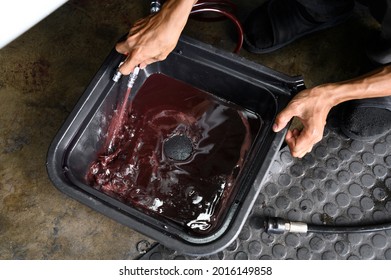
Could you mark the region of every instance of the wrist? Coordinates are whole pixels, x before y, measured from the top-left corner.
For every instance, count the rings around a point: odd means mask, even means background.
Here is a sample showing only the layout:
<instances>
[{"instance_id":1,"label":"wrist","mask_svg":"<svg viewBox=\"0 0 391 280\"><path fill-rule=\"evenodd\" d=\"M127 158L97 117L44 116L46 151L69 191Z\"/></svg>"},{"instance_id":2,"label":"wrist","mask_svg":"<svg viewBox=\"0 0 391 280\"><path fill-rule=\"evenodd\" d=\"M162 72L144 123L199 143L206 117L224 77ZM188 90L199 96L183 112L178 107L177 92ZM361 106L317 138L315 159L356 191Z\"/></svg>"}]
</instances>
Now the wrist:
<instances>
[{"instance_id":1,"label":"wrist","mask_svg":"<svg viewBox=\"0 0 391 280\"><path fill-rule=\"evenodd\" d=\"M170 27L174 28L176 30L180 33L184 28L191 12L193 5L198 1L192 0L168 0L164 2L164 3L160 12L167 21Z\"/></svg>"},{"instance_id":2,"label":"wrist","mask_svg":"<svg viewBox=\"0 0 391 280\"><path fill-rule=\"evenodd\" d=\"M347 82L345 81L343 82L330 83L321 85L314 87L319 91L322 96L322 100L325 104L331 108L344 102L354 99L360 98L362 92L365 88L360 83L354 82Z\"/></svg>"},{"instance_id":3,"label":"wrist","mask_svg":"<svg viewBox=\"0 0 391 280\"><path fill-rule=\"evenodd\" d=\"M323 108L324 108L324 110L328 112L333 107L337 105L341 102L340 99L339 95L335 93L335 92L337 88L334 84L322 84L310 89L310 93L313 98L314 96L314 106L319 106Z\"/></svg>"}]
</instances>

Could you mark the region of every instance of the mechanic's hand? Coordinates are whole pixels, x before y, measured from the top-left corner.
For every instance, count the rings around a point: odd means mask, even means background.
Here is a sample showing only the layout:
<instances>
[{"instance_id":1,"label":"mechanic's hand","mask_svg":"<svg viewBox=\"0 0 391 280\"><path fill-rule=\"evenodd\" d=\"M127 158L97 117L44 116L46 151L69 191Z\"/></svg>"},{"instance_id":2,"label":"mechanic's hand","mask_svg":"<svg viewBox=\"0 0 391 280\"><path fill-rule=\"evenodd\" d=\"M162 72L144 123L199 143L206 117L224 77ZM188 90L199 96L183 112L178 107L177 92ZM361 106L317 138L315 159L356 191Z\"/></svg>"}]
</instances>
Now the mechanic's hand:
<instances>
[{"instance_id":1,"label":"mechanic's hand","mask_svg":"<svg viewBox=\"0 0 391 280\"><path fill-rule=\"evenodd\" d=\"M301 131L297 129L289 130L286 135L285 140L290 149L292 156L295 157L301 158L312 150L313 146L322 139L327 116L332 106L331 102L327 98L328 92L321 87L318 87L304 90L296 95L287 106L286 108L277 115L273 128L273 132L279 132L284 128L293 117L297 117L302 123L304 127Z\"/></svg>"},{"instance_id":2,"label":"mechanic's hand","mask_svg":"<svg viewBox=\"0 0 391 280\"><path fill-rule=\"evenodd\" d=\"M127 55L128 57L119 69L122 74L126 75L132 72L137 65L143 68L154 62L164 60L175 47L179 39L181 33L186 23L192 7L193 1L167 1L161 10L157 13L148 16L137 21L131 28L126 40L117 44L115 49L120 53Z\"/></svg>"}]
</instances>

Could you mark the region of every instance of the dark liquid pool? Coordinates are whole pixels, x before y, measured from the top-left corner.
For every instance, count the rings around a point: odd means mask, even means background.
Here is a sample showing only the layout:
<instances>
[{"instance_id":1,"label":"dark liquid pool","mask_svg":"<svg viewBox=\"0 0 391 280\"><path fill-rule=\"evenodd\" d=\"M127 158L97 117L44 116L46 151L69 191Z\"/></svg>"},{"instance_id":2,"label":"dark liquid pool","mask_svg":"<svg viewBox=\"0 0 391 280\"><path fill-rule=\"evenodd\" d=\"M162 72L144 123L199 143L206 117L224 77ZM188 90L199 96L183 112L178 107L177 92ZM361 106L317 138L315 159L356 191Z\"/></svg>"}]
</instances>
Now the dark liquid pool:
<instances>
[{"instance_id":1,"label":"dark liquid pool","mask_svg":"<svg viewBox=\"0 0 391 280\"><path fill-rule=\"evenodd\" d=\"M87 177L90 185L119 200L148 214L173 221L191 232L202 234L210 232L218 227L219 221L224 215L237 189L236 181L240 175L248 153L256 135L262 125L262 120L255 114L182 82L161 74L152 74L144 83L128 106L120 129L116 135L111 135L107 142L116 144L110 147L106 146L97 160L92 163Z\"/></svg>"}]
</instances>

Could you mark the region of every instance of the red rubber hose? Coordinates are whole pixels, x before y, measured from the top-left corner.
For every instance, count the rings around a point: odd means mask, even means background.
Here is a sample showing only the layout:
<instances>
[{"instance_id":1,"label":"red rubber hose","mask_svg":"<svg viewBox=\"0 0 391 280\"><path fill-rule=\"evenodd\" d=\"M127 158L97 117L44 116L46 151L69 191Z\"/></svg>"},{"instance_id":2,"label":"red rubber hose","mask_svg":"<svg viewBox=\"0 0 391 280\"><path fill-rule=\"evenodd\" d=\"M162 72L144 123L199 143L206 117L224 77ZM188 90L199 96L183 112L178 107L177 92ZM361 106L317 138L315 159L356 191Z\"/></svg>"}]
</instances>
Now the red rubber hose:
<instances>
[{"instance_id":1,"label":"red rubber hose","mask_svg":"<svg viewBox=\"0 0 391 280\"><path fill-rule=\"evenodd\" d=\"M231 1L225 0L203 0L197 2L193 7L192 12L191 10L191 15L201 15L207 13L215 13L220 16L208 17L205 16L201 17L204 20L220 20L224 18L227 18L233 22L236 28L238 35L237 44L234 50L235 54L239 52L243 44L244 34L242 26L240 22L234 14L236 11L236 6Z\"/></svg>"}]
</instances>

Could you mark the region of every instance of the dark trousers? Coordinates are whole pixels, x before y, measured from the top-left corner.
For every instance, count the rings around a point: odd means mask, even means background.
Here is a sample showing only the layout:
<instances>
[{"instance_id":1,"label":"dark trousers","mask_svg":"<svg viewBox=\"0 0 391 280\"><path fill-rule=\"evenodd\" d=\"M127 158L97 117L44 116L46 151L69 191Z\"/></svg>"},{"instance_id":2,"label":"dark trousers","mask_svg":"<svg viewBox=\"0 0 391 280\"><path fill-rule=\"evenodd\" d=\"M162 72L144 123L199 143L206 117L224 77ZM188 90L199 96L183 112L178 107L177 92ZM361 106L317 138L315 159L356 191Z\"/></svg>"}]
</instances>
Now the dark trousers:
<instances>
[{"instance_id":1,"label":"dark trousers","mask_svg":"<svg viewBox=\"0 0 391 280\"><path fill-rule=\"evenodd\" d=\"M330 20L349 11L353 9L355 2L354 0L295 0L303 5L306 9L314 18L319 21L325 21ZM368 7L372 15L381 25L381 36L385 39L391 41L391 0L357 0Z\"/></svg>"}]
</instances>

